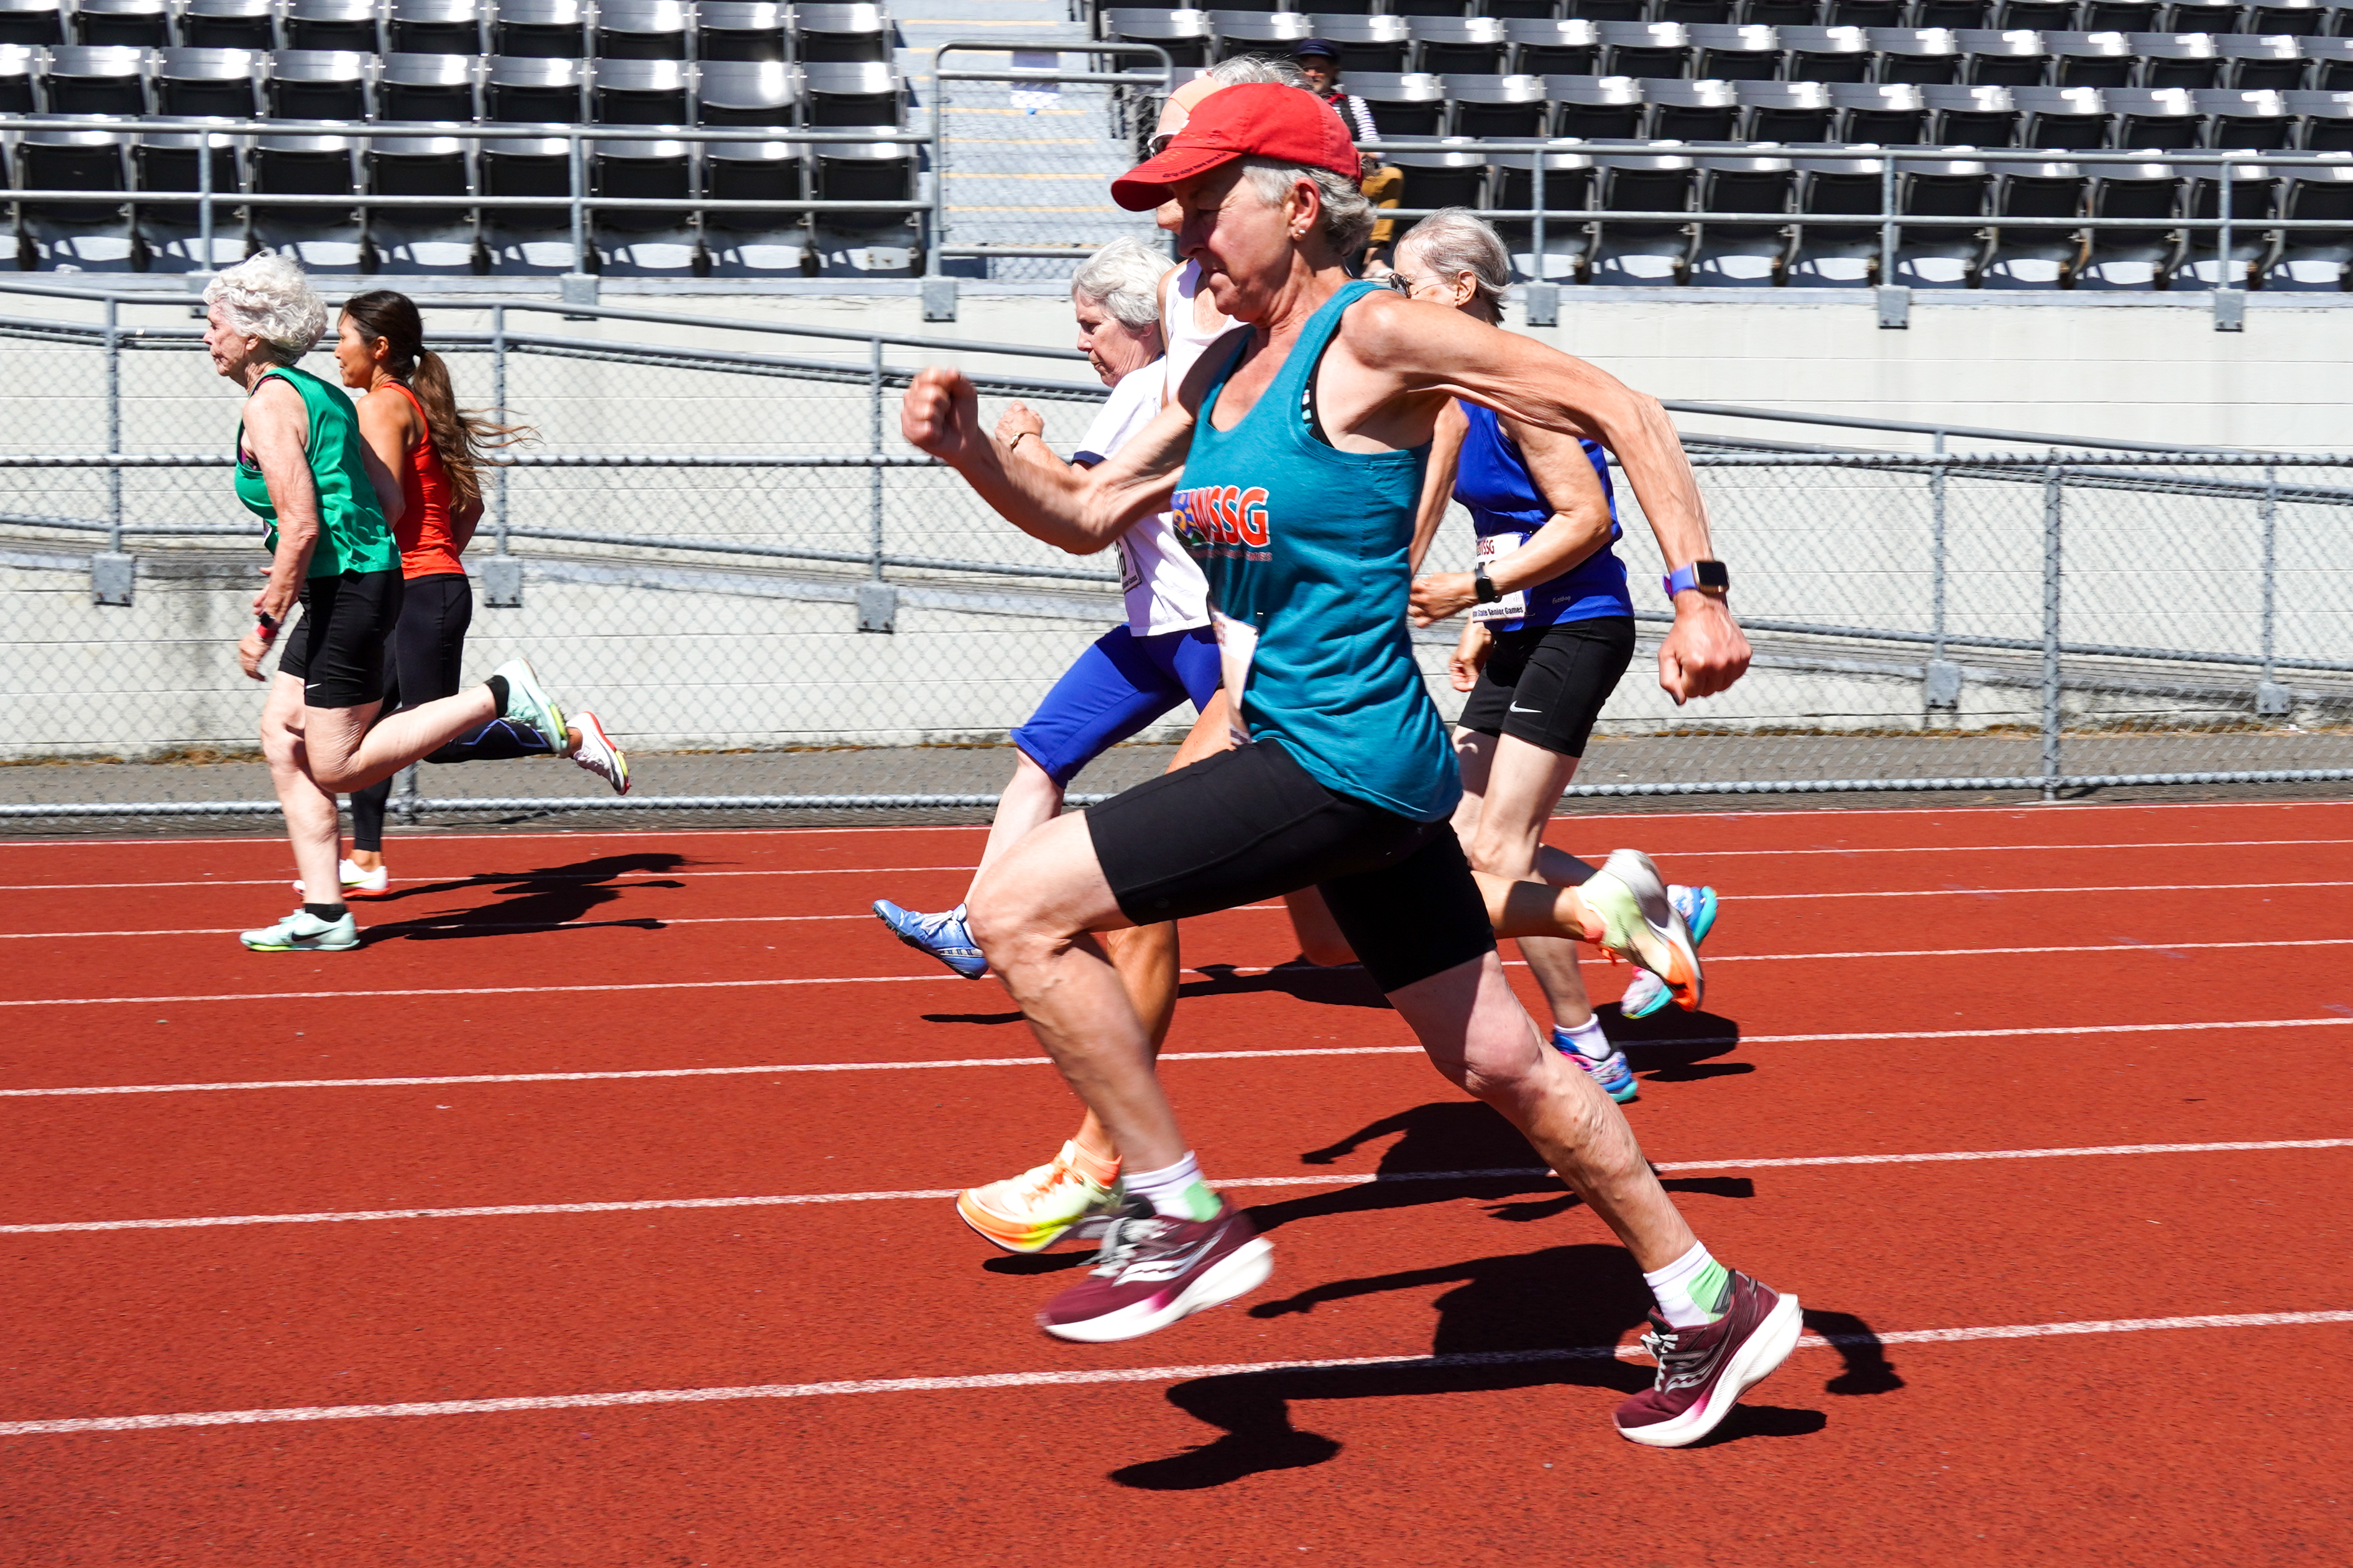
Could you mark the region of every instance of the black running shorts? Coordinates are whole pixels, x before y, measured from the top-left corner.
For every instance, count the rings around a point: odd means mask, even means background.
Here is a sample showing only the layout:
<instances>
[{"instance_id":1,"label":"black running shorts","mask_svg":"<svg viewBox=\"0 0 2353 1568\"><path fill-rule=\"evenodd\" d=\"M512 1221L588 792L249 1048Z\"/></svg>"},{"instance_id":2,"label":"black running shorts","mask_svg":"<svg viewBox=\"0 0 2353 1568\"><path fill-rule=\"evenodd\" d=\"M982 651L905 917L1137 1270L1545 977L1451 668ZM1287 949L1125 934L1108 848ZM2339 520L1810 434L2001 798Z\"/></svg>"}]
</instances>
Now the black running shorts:
<instances>
[{"instance_id":1,"label":"black running shorts","mask_svg":"<svg viewBox=\"0 0 2353 1568\"><path fill-rule=\"evenodd\" d=\"M1602 707L1630 665L1635 640L1634 622L1627 616L1495 634L1493 648L1458 721L1462 728L1491 735L1508 735L1561 756L1581 758Z\"/></svg>"},{"instance_id":2,"label":"black running shorts","mask_svg":"<svg viewBox=\"0 0 2353 1568\"><path fill-rule=\"evenodd\" d=\"M305 706L322 709L346 709L380 701L384 694L386 643L398 620L404 595L403 575L397 568L308 578L301 594L301 616L285 637L279 671L303 680Z\"/></svg>"},{"instance_id":3,"label":"black running shorts","mask_svg":"<svg viewBox=\"0 0 2353 1568\"><path fill-rule=\"evenodd\" d=\"M1449 822L1423 823L1329 790L1313 778L1280 743L1263 742L1228 751L1139 785L1084 813L1100 864L1124 915L1140 925L1186 918L1263 900L1311 886L1319 887L1340 929L1381 990L1390 993L1481 956L1496 946L1482 899Z\"/></svg>"}]
</instances>

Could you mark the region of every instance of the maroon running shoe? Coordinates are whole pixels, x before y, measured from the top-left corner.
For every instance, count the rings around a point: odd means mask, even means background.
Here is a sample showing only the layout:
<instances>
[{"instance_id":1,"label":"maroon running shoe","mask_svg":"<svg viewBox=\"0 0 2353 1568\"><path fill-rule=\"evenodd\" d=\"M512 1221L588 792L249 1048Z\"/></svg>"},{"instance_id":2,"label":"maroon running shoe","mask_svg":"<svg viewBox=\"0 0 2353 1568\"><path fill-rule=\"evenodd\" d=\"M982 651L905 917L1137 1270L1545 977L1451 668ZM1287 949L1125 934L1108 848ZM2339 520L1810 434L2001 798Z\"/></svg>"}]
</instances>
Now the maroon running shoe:
<instances>
[{"instance_id":1,"label":"maroon running shoe","mask_svg":"<svg viewBox=\"0 0 2353 1568\"><path fill-rule=\"evenodd\" d=\"M1689 1446L1713 1431L1731 1412L1742 1393L1771 1373L1791 1352L1802 1329L1799 1298L1777 1292L1734 1270L1725 1314L1704 1327L1673 1329L1654 1312L1650 1316L1654 1330L1641 1342L1659 1363L1654 1387L1622 1403L1614 1418L1620 1436L1635 1442L1661 1447Z\"/></svg>"},{"instance_id":2,"label":"maroon running shoe","mask_svg":"<svg viewBox=\"0 0 2353 1568\"><path fill-rule=\"evenodd\" d=\"M1046 1332L1068 1340L1094 1342L1128 1340L1156 1331L1190 1314L1232 1300L1262 1284L1271 1273L1271 1244L1258 1237L1245 1214L1228 1205L1211 1220L1195 1222L1155 1215L1115 1218L1107 1229L1089 1279L1051 1300L1038 1317Z\"/></svg>"}]
</instances>

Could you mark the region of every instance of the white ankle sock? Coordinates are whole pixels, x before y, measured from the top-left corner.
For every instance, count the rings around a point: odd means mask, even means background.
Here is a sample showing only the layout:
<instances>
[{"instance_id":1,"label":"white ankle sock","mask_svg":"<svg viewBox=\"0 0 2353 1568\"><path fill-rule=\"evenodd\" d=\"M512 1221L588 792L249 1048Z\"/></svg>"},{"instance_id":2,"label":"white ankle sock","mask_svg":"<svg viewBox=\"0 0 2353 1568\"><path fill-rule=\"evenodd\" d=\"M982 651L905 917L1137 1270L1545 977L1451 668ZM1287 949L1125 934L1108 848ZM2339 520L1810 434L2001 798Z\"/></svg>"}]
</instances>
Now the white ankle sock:
<instances>
[{"instance_id":1,"label":"white ankle sock","mask_svg":"<svg viewBox=\"0 0 2353 1568\"><path fill-rule=\"evenodd\" d=\"M1574 1027L1556 1025L1554 1032L1556 1040L1566 1038L1577 1052L1590 1060L1599 1061L1606 1059L1610 1054L1612 1047L1598 1017L1589 1017L1585 1025Z\"/></svg>"},{"instance_id":2,"label":"white ankle sock","mask_svg":"<svg viewBox=\"0 0 2353 1568\"><path fill-rule=\"evenodd\" d=\"M1195 1154L1188 1151L1177 1163L1162 1169L1145 1172L1126 1171L1122 1177L1125 1192L1149 1203L1158 1215L1187 1220L1210 1217L1196 1211L1202 1205L1194 1190L1208 1194Z\"/></svg>"},{"instance_id":3,"label":"white ankle sock","mask_svg":"<svg viewBox=\"0 0 2353 1568\"><path fill-rule=\"evenodd\" d=\"M1644 1274L1645 1282L1652 1291L1662 1316L1673 1328L1703 1327L1719 1317L1729 1274L1712 1257L1704 1244L1696 1243L1687 1253L1662 1269Z\"/></svg>"}]
</instances>

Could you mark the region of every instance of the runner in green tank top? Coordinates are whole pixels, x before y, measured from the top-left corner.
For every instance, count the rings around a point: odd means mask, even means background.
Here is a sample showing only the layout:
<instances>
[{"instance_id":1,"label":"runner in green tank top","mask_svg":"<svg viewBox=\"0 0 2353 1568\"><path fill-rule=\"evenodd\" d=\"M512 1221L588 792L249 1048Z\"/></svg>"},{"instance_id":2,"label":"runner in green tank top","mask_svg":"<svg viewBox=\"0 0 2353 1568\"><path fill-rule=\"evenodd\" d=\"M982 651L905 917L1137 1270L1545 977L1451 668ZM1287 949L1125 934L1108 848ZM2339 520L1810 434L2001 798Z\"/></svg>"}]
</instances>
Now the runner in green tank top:
<instances>
[{"instance_id":1,"label":"runner in green tank top","mask_svg":"<svg viewBox=\"0 0 2353 1568\"><path fill-rule=\"evenodd\" d=\"M1127 1197L1151 1212L1113 1220L1093 1274L1039 1314L1047 1331L1080 1342L1134 1338L1253 1289L1272 1269L1269 1245L1207 1184L1151 1065L1148 1038L1092 933L1235 907L1314 883L1368 971L1445 1077L1503 1111L1629 1247L1657 1298L1658 1385L1617 1411L1620 1435L1654 1447L1696 1442L1790 1352L1801 1328L1797 1300L1718 1265L1682 1220L1609 1096L1547 1047L1503 978L1495 935L1580 937L1658 972L1686 1007L1700 1000L1697 957L1648 857L1624 849L1577 890L1474 878L1445 819L1456 792L1443 732L1410 666L1406 593L1418 454L1451 397L1615 449L1672 567L1713 561L1704 504L1664 410L1591 366L1437 306L1351 289L1343 264L1370 229L1352 140L1331 109L1295 88L1242 84L1209 96L1165 151L1112 187L1130 211L1179 204L1179 251L1197 263L1219 310L1252 328L1235 351L1204 355L1173 404L1108 461L1081 474L1005 461L982 429L974 387L956 371L920 372L902 411L906 438L954 466L998 513L1039 539L1082 555L1103 549L1134 520L1178 501L1208 572L1240 745L1029 835L973 890L970 930L1058 1067L1117 1142ZM1678 620L1661 651L1661 682L1679 701L1725 689L1745 671L1749 651L1721 598L1695 589L1674 595Z\"/></svg>"},{"instance_id":2,"label":"runner in green tank top","mask_svg":"<svg viewBox=\"0 0 2353 1568\"><path fill-rule=\"evenodd\" d=\"M206 345L217 372L248 393L237 444L236 495L262 521L271 569L252 604L256 620L237 650L246 676L271 681L260 732L300 872L306 902L275 924L240 933L252 951L339 951L360 945L355 925L340 894L338 795L387 777L459 736L502 716L530 723L560 750L565 728L562 712L522 658L501 666L484 686L379 720L385 645L401 608L402 575L391 529L401 514L402 487L363 442L350 401L318 378L291 367L324 331L325 305L294 260L266 252L216 276L207 287ZM274 680L261 665L283 628L285 646Z\"/></svg>"}]
</instances>

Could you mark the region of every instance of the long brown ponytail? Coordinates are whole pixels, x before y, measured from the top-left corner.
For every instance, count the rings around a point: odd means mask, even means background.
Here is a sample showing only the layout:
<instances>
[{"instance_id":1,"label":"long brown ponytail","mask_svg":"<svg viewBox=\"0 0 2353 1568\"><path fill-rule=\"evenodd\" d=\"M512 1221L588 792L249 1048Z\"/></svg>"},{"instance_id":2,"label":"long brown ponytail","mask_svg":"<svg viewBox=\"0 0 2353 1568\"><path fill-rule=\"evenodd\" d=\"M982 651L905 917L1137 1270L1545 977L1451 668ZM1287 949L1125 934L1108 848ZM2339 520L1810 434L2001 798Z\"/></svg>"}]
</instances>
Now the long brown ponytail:
<instances>
[{"instance_id":1,"label":"long brown ponytail","mask_svg":"<svg viewBox=\"0 0 2353 1568\"><path fill-rule=\"evenodd\" d=\"M467 510L480 502L480 469L493 451L536 437L536 431L528 426L501 423L489 416L493 411L459 409L444 359L424 347L421 317L413 300L396 290L374 290L351 297L342 310L367 342L388 341L390 347L384 365L388 374L408 384L422 407L432 448L449 477L454 510Z\"/></svg>"}]
</instances>

